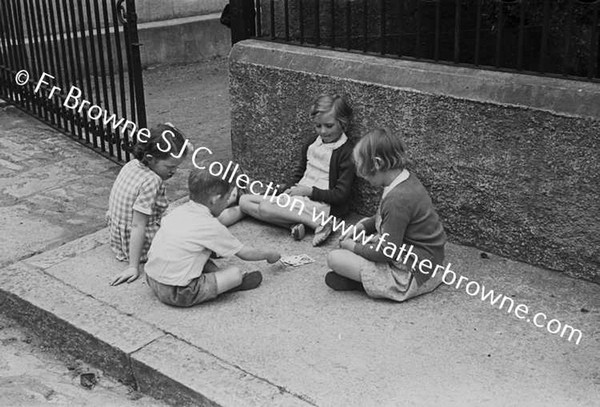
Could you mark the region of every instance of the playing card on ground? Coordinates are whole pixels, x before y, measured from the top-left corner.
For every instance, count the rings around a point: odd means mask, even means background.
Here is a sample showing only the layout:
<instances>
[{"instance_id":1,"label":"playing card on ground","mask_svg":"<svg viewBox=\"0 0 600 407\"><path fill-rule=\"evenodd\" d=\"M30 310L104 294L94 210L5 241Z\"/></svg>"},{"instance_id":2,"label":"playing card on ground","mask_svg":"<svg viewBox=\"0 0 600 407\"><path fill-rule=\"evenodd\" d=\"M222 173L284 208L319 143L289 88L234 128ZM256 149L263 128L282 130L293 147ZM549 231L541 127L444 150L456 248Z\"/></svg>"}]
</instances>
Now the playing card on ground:
<instances>
[{"instance_id":1,"label":"playing card on ground","mask_svg":"<svg viewBox=\"0 0 600 407\"><path fill-rule=\"evenodd\" d=\"M281 262L287 265L296 267L297 266L313 263L315 260L305 254L300 254L302 255L298 255L284 256L280 258Z\"/></svg>"}]
</instances>

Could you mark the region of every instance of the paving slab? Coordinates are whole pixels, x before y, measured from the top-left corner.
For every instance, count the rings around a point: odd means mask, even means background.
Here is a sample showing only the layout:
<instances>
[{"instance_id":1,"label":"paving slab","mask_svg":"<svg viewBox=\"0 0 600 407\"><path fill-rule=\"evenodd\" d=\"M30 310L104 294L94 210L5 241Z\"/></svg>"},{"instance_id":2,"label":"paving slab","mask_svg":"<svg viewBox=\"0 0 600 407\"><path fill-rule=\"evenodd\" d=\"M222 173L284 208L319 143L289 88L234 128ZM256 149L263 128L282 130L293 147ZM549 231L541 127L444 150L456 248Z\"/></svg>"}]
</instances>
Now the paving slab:
<instances>
[{"instance_id":1,"label":"paving slab","mask_svg":"<svg viewBox=\"0 0 600 407\"><path fill-rule=\"evenodd\" d=\"M131 356L134 371L140 390L157 398L169 401L175 405L182 404L220 406L266 406L307 407L313 405L277 386L272 384L222 360L194 346L172 336L168 335L153 342ZM160 371L156 371L148 366L160 367Z\"/></svg>"},{"instance_id":2,"label":"paving slab","mask_svg":"<svg viewBox=\"0 0 600 407\"><path fill-rule=\"evenodd\" d=\"M65 352L73 355L96 365L114 377L129 383L135 383L128 361L128 355L139 349L148 343L164 335L162 331L150 325L118 311L110 305L97 300L94 296L83 293L70 285L47 274L41 269L19 262L0 270L0 301L3 313L8 314L21 323L36 330L50 344Z\"/></svg>"},{"instance_id":3,"label":"paving slab","mask_svg":"<svg viewBox=\"0 0 600 407\"><path fill-rule=\"evenodd\" d=\"M263 285L253 291L226 295L206 304L188 309L179 309L163 305L155 299L143 279L128 285L109 287L110 278L125 266L113 258L108 245L102 244L45 268L45 272L125 314L147 323L234 368L270 384L307 403L323 406L407 405L535 405L592 406L600 397L600 286L491 255L485 260L477 249L449 245L448 258L454 271L527 305L534 312L541 312L583 331L583 338L579 344L549 333L452 287L442 286L433 293L402 304L370 299L363 294L333 292L324 285L326 252L335 245L333 239L327 248L313 248L307 240L299 243L291 240L286 231L245 219L231 228L242 240L258 246L277 246L286 254L307 253L316 263L295 268L234 260L221 263L261 269L264 275ZM162 356L158 343L139 351L145 361L160 361L167 377L185 383L193 370L175 359L171 366ZM187 383L186 388L202 393L194 383Z\"/></svg>"},{"instance_id":4,"label":"paving slab","mask_svg":"<svg viewBox=\"0 0 600 407\"><path fill-rule=\"evenodd\" d=\"M55 247L95 231L103 227L110 188L120 167L71 140L64 135L36 120L12 106L0 106L0 221L3 225L0 241L0 268L49 248Z\"/></svg>"}]
</instances>

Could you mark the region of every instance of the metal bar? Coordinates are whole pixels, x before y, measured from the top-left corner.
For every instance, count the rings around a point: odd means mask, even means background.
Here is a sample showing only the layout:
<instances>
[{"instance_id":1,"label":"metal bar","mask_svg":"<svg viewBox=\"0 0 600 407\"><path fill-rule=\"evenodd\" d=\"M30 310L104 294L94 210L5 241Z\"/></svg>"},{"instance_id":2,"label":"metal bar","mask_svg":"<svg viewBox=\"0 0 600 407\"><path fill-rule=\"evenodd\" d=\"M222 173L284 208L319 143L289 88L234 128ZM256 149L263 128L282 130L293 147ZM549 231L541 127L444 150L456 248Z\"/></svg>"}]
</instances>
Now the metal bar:
<instances>
[{"instance_id":1,"label":"metal bar","mask_svg":"<svg viewBox=\"0 0 600 407\"><path fill-rule=\"evenodd\" d=\"M523 52L524 36L525 14L525 3L520 3L519 27L518 37L517 58L517 69L522 71L523 67Z\"/></svg>"},{"instance_id":2,"label":"metal bar","mask_svg":"<svg viewBox=\"0 0 600 407\"><path fill-rule=\"evenodd\" d=\"M95 95L94 105L102 105L100 93L100 87L98 77L98 65L96 55L95 37L93 32L92 7L89 0L86 0L86 8L88 35L89 35L90 51L92 62L91 64L93 72ZM92 141L94 148L98 147L98 137L100 136L97 121L90 119L90 123L92 127L93 138ZM93 97L91 93L88 97Z\"/></svg>"},{"instance_id":3,"label":"metal bar","mask_svg":"<svg viewBox=\"0 0 600 407\"><path fill-rule=\"evenodd\" d=\"M12 100L9 96L10 91L9 89L11 85L11 80L7 65L8 65L9 61L7 51L8 53L8 48L6 45L7 36L4 32L5 28L5 24L3 22L2 17L5 13L4 9L5 5L2 3L0 3L0 61L2 61L0 64L0 95L8 100Z\"/></svg>"},{"instance_id":4,"label":"metal bar","mask_svg":"<svg viewBox=\"0 0 600 407\"><path fill-rule=\"evenodd\" d=\"M98 0L93 0L94 8L96 31L96 38L98 42L98 53L103 94L102 105L103 109L108 109L109 98L108 95L108 86L106 78L105 59L103 51L105 49L103 43L99 7ZM98 128L101 135L101 151L105 153L106 149L105 142L110 144L110 140L107 140L107 133L104 126L100 124L102 122L98 120Z\"/></svg>"},{"instance_id":5,"label":"metal bar","mask_svg":"<svg viewBox=\"0 0 600 407\"><path fill-rule=\"evenodd\" d=\"M71 29L73 36L74 57L76 62L78 77L78 88L82 90L85 88L85 77L83 71L81 60L87 60L86 54L83 50L83 44L81 52L79 45L80 37L77 23L75 6L71 1L69 4ZM78 132L79 140L87 140L89 136L89 130L87 126L87 121L85 117L83 118L73 110L74 120L78 127ZM84 42L86 38L81 38L82 42Z\"/></svg>"},{"instance_id":6,"label":"metal bar","mask_svg":"<svg viewBox=\"0 0 600 407\"><path fill-rule=\"evenodd\" d=\"M346 0L345 14L346 18L346 46L349 51L351 48L351 4L350 0Z\"/></svg>"},{"instance_id":7,"label":"metal bar","mask_svg":"<svg viewBox=\"0 0 600 407\"><path fill-rule=\"evenodd\" d=\"M478 66L479 64L480 45L481 39L481 16L482 0L477 0L476 21L476 31L475 46L474 61L474 65Z\"/></svg>"},{"instance_id":8,"label":"metal bar","mask_svg":"<svg viewBox=\"0 0 600 407\"><path fill-rule=\"evenodd\" d=\"M498 6L499 10L498 15L498 24L496 40L495 64L497 68L500 66L502 49L501 50L502 40L502 34L504 23L504 11L503 2L498 2Z\"/></svg>"},{"instance_id":9,"label":"metal bar","mask_svg":"<svg viewBox=\"0 0 600 407\"><path fill-rule=\"evenodd\" d=\"M289 19L289 7L288 0L284 0L284 16L285 36L285 41L288 42L290 41Z\"/></svg>"},{"instance_id":10,"label":"metal bar","mask_svg":"<svg viewBox=\"0 0 600 407\"><path fill-rule=\"evenodd\" d=\"M567 14L567 24L566 28L565 38L565 45L563 57L562 71L563 75L567 75L570 59L570 53L571 49L570 45L573 28L573 0L567 0L567 6L566 10Z\"/></svg>"},{"instance_id":11,"label":"metal bar","mask_svg":"<svg viewBox=\"0 0 600 407\"><path fill-rule=\"evenodd\" d=\"M434 49L434 60L437 61L439 60L439 52L441 23L441 11L440 2L436 0L435 5L436 9L435 12L435 37L434 42L435 40Z\"/></svg>"},{"instance_id":12,"label":"metal bar","mask_svg":"<svg viewBox=\"0 0 600 407\"><path fill-rule=\"evenodd\" d=\"M25 69L29 69L27 58L27 51L24 33L21 2L14 1L13 8L13 13L15 29L16 39L18 43L17 50L17 56L20 66L15 68ZM29 84L20 87L19 92L21 99L21 104L29 110L30 108L30 101L28 95Z\"/></svg>"},{"instance_id":13,"label":"metal bar","mask_svg":"<svg viewBox=\"0 0 600 407\"><path fill-rule=\"evenodd\" d=\"M119 74L119 88L120 94L121 116L123 118L127 118L127 107L125 93L125 87L124 70L122 50L118 16L119 11L118 11L116 3L117 0L110 0L113 18L113 32L115 41L117 60L117 66ZM129 151L123 148L124 144L122 138L126 132L120 131L121 135L117 137L115 145L118 160L123 160L123 151L125 155L125 161L129 161Z\"/></svg>"},{"instance_id":14,"label":"metal bar","mask_svg":"<svg viewBox=\"0 0 600 407\"><path fill-rule=\"evenodd\" d=\"M36 50L34 45L35 41L34 36L31 25L31 16L29 8L29 5L27 1L23 1L26 29L27 29L27 33L29 49L29 59L28 68L30 73L35 72L36 68L37 60L35 52ZM39 105L39 99L37 95L33 92L34 87L31 82L28 86L31 105L32 111L35 115L42 116L42 110Z\"/></svg>"},{"instance_id":15,"label":"metal bar","mask_svg":"<svg viewBox=\"0 0 600 407\"><path fill-rule=\"evenodd\" d=\"M540 49L540 53L539 72L544 73L545 71L545 61L547 46L549 29L550 29L549 25L550 17L550 3L549 5L550 0L544 0L543 17L542 36Z\"/></svg>"},{"instance_id":16,"label":"metal bar","mask_svg":"<svg viewBox=\"0 0 600 407\"><path fill-rule=\"evenodd\" d=\"M303 44L305 40L304 31L304 8L303 6L304 0L299 0L298 6L299 6L298 12L299 16L299 27L300 43Z\"/></svg>"},{"instance_id":17,"label":"metal bar","mask_svg":"<svg viewBox=\"0 0 600 407\"><path fill-rule=\"evenodd\" d=\"M42 15L39 2L36 2L36 23L35 25L38 29L37 34L37 38L39 42L41 52L40 65L41 71L40 69L39 75L46 71L48 63L48 58L47 56L45 43L46 41L45 34L43 30ZM44 113L43 116L44 120L54 123L54 120L51 113L48 108L48 103L42 90L37 91L40 92L40 102Z\"/></svg>"},{"instance_id":18,"label":"metal bar","mask_svg":"<svg viewBox=\"0 0 600 407\"><path fill-rule=\"evenodd\" d=\"M140 129L147 126L145 107L145 98L143 88L143 79L140 53L139 49L141 45L139 42L137 27L137 15L135 9L135 0L127 0L127 10L128 20L127 27L130 31L131 49L131 57L128 62L132 67L133 76L129 78L131 83L133 81L135 93L135 99L137 123Z\"/></svg>"},{"instance_id":19,"label":"metal bar","mask_svg":"<svg viewBox=\"0 0 600 407\"><path fill-rule=\"evenodd\" d=\"M3 69L2 68L4 78L7 85L7 98L12 101L17 100L16 88L14 82L14 76L13 78L15 63L14 58L12 40L9 30L8 15L9 17L9 8L8 3L1 3L2 9L0 15L0 24L3 43L3 47L0 45L4 51L3 53L5 62L7 66Z\"/></svg>"},{"instance_id":20,"label":"metal bar","mask_svg":"<svg viewBox=\"0 0 600 407\"><path fill-rule=\"evenodd\" d=\"M64 93L68 87L64 85L69 85L75 75L74 70L69 69L73 67L72 60L72 56L69 48L69 54L67 55L68 46L67 43L67 31L63 23L63 15L61 7L61 1L56 1L56 11L58 30L60 37L62 56L61 66L62 64L64 71L63 81L61 81L62 91ZM72 136L75 136L75 128L73 116L69 110L67 110L65 106L61 104L61 115L63 116L65 123L65 130L70 130Z\"/></svg>"},{"instance_id":21,"label":"metal bar","mask_svg":"<svg viewBox=\"0 0 600 407\"><path fill-rule=\"evenodd\" d=\"M262 17L261 10L261 0L256 0L256 23L257 35L258 37L262 36L262 26L261 15Z\"/></svg>"},{"instance_id":22,"label":"metal bar","mask_svg":"<svg viewBox=\"0 0 600 407\"><path fill-rule=\"evenodd\" d=\"M331 27L331 31L330 35L331 41L331 47L334 48L336 47L335 30L335 4L335 0L330 0L330 6L331 14L330 12L331 22L330 20Z\"/></svg>"},{"instance_id":23,"label":"metal bar","mask_svg":"<svg viewBox=\"0 0 600 407\"><path fill-rule=\"evenodd\" d=\"M59 36L57 32L54 8L54 3L47 4L47 16L49 16L48 24L49 24L51 28L48 32L52 34L51 42L51 46L54 64L54 75L60 84L60 88L64 88L64 80L60 80L65 76L62 71L62 67L66 64L60 61L59 42ZM67 124L65 114L65 107L60 102L60 98L54 96L50 102L52 104L56 114L57 126L66 130Z\"/></svg>"},{"instance_id":24,"label":"metal bar","mask_svg":"<svg viewBox=\"0 0 600 407\"><path fill-rule=\"evenodd\" d=\"M125 43L125 52L127 63L128 78L129 90L129 104L130 114L129 118L132 122L136 122L135 95L135 90L133 80L133 66L131 62L132 58L131 48L132 41L130 37L129 20L124 25L124 31L123 31ZM127 9L127 14L129 11Z\"/></svg>"},{"instance_id":25,"label":"metal bar","mask_svg":"<svg viewBox=\"0 0 600 407\"><path fill-rule=\"evenodd\" d=\"M116 115L118 114L118 106L117 102L115 78L113 55L111 36L109 28L110 25L108 13L109 9L109 4L107 0L102 0L102 4L104 27L107 47L108 69L110 84L110 93L112 104L111 112ZM107 128L107 134L111 135L108 143L109 155L114 157L115 153L114 149L115 141L118 135L116 134L117 130L113 128ZM107 108L109 107L109 103L107 100Z\"/></svg>"},{"instance_id":26,"label":"metal bar","mask_svg":"<svg viewBox=\"0 0 600 407\"><path fill-rule=\"evenodd\" d=\"M368 51L368 0L363 0L363 29L364 27L363 36L363 51L366 52Z\"/></svg>"},{"instance_id":27,"label":"metal bar","mask_svg":"<svg viewBox=\"0 0 600 407\"><path fill-rule=\"evenodd\" d=\"M420 55L421 40L420 33L422 14L422 12L421 1L418 0L417 3L416 17L415 32L415 46L414 57L418 59L419 59Z\"/></svg>"},{"instance_id":28,"label":"metal bar","mask_svg":"<svg viewBox=\"0 0 600 407\"><path fill-rule=\"evenodd\" d=\"M399 2L399 6L398 25L398 38L397 42L398 52L398 57L401 57L403 53L402 52L402 37L404 29L403 22L404 13L403 12L404 2Z\"/></svg>"},{"instance_id":29,"label":"metal bar","mask_svg":"<svg viewBox=\"0 0 600 407\"><path fill-rule=\"evenodd\" d=\"M461 17L461 0L455 0L455 19L454 42L454 63L460 63L460 39Z\"/></svg>"},{"instance_id":30,"label":"metal bar","mask_svg":"<svg viewBox=\"0 0 600 407\"><path fill-rule=\"evenodd\" d=\"M385 0L380 0L380 15L381 25L380 29L381 45L380 43L381 50L381 54L384 55L387 53L387 31L386 22L387 24L386 13Z\"/></svg>"},{"instance_id":31,"label":"metal bar","mask_svg":"<svg viewBox=\"0 0 600 407\"><path fill-rule=\"evenodd\" d=\"M84 81L87 92L87 97L91 98L93 93L92 90L91 75L87 47L87 40L85 32L85 21L82 7L82 3L78 3L78 13L80 29L75 32L80 35L82 52L80 56L83 60L83 63L85 74L82 78L82 86ZM87 114L79 112L82 109L78 109L78 115L85 129L86 139L86 143L92 143L95 136L88 121Z\"/></svg>"},{"instance_id":32,"label":"metal bar","mask_svg":"<svg viewBox=\"0 0 600 407\"><path fill-rule=\"evenodd\" d=\"M315 4L315 45L318 46L320 45L320 9L319 4L320 6L320 0L314 0Z\"/></svg>"},{"instance_id":33,"label":"metal bar","mask_svg":"<svg viewBox=\"0 0 600 407\"><path fill-rule=\"evenodd\" d=\"M270 0L270 33L271 39L275 39L276 38L275 25L275 4L274 0Z\"/></svg>"},{"instance_id":34,"label":"metal bar","mask_svg":"<svg viewBox=\"0 0 600 407\"><path fill-rule=\"evenodd\" d=\"M5 25L5 35L7 36L9 45L8 52L10 56L8 68L9 68L9 75L18 70L22 67L18 50L19 45L15 28L14 20L13 8L10 0L6 1L5 19L3 25ZM14 86L12 79L9 89L13 89L11 101L22 106L21 98L22 90L20 86Z\"/></svg>"},{"instance_id":35,"label":"metal bar","mask_svg":"<svg viewBox=\"0 0 600 407\"><path fill-rule=\"evenodd\" d=\"M43 2L42 7L45 17L43 20L44 24L45 35L43 40L46 45L48 53L46 63L50 74L56 78L59 74L59 69L58 64L55 60L54 45L51 36L51 25L49 19L48 2ZM50 120L52 125L60 127L60 115L57 108L55 99L51 100L46 98L46 103L51 113Z\"/></svg>"},{"instance_id":36,"label":"metal bar","mask_svg":"<svg viewBox=\"0 0 600 407\"><path fill-rule=\"evenodd\" d=\"M590 37L590 46L588 64L588 78L590 79L596 76L598 67L594 62L598 56L598 34L599 12L600 2L596 2L593 6L594 8L592 29Z\"/></svg>"}]
</instances>

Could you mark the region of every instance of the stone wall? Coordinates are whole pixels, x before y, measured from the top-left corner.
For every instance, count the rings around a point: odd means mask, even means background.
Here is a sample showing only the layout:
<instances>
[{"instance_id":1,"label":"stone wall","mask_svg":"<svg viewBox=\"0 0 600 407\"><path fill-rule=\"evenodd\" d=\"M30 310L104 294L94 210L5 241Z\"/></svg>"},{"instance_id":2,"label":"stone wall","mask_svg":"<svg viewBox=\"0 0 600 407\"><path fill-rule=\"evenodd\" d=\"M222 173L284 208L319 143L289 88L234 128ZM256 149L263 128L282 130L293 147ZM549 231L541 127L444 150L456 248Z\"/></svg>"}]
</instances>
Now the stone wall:
<instances>
[{"instance_id":1,"label":"stone wall","mask_svg":"<svg viewBox=\"0 0 600 407\"><path fill-rule=\"evenodd\" d=\"M387 126L403 137L414 161L413 172L417 174L429 191L452 241L545 267L600 283L600 167L599 152L600 86L595 84L396 60L249 40L235 45L230 56L230 83L232 106L232 140L234 160L244 166L249 174L264 181L283 181L289 176L302 142L313 130L307 113L311 100L321 92L341 92L349 96L356 114L349 135L356 140L374 126ZM354 187L353 210L370 215L377 206L380 193L359 180Z\"/></svg>"},{"instance_id":2,"label":"stone wall","mask_svg":"<svg viewBox=\"0 0 600 407\"><path fill-rule=\"evenodd\" d=\"M204 15L215 13L220 13L224 7L228 2L228 0L136 0L136 10L138 17L140 23L153 21L166 20L185 17Z\"/></svg>"}]
</instances>

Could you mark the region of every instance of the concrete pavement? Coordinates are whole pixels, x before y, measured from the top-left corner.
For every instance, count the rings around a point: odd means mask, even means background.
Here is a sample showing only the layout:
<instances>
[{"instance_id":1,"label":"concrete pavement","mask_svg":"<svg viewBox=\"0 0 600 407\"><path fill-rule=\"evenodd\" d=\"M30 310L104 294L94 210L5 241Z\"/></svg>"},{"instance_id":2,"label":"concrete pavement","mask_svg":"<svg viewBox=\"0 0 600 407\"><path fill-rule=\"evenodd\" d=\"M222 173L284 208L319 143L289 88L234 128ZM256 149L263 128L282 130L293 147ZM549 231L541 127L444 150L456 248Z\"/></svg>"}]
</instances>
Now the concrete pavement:
<instances>
[{"instance_id":1,"label":"concrete pavement","mask_svg":"<svg viewBox=\"0 0 600 407\"><path fill-rule=\"evenodd\" d=\"M492 406L593 406L600 400L600 286L492 255L482 259L480 250L449 244L447 257L456 272L529 306L532 312L542 312L584 332L580 345L550 333L451 287L443 286L431 294L402 304L373 300L360 293L335 293L324 285L326 251L334 247L334 238L323 248L312 248L309 239L293 243L285 231L246 219L231 229L242 241L258 246L276 246L285 254L305 253L317 260L312 264L295 268L231 260L245 267L262 269L264 282L257 290L227 295L204 305L188 309L174 309L157 302L142 278L129 285L109 287L110 278L124 267L111 256L102 220L109 190L118 167L10 107L1 111L3 155L1 184L4 215L2 265L0 272L0 310L41 332L50 344L92 363L113 376L130 383L136 383L142 391L175 404L238 406L393 406L397 405ZM183 130L197 135L194 143L218 149L227 143L227 127L222 128L227 106L224 96L216 107L224 116L205 119L206 126L223 130L207 133L195 131L203 120L193 112L182 113ZM162 105L170 98L193 110L194 105L179 99L176 85L164 89L164 83L185 85L159 71L147 73L163 77L163 89L147 89L147 93L159 92ZM185 170L179 173L169 189L172 198L184 196ZM174 109L161 114L151 107L150 118L176 120ZM216 67L214 79L226 89L226 72ZM197 98L202 89L194 88L186 95ZM55 145L54 154L43 153ZM97 178L92 184L85 175Z\"/></svg>"}]
</instances>

